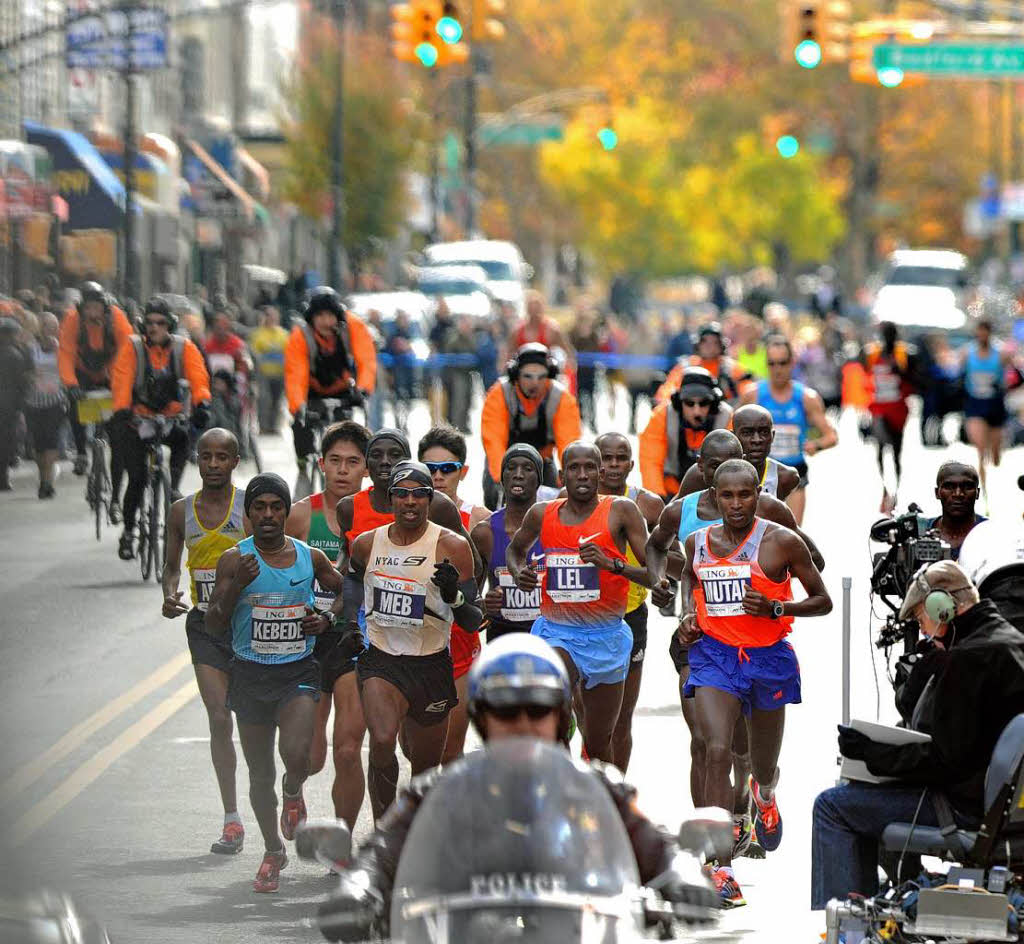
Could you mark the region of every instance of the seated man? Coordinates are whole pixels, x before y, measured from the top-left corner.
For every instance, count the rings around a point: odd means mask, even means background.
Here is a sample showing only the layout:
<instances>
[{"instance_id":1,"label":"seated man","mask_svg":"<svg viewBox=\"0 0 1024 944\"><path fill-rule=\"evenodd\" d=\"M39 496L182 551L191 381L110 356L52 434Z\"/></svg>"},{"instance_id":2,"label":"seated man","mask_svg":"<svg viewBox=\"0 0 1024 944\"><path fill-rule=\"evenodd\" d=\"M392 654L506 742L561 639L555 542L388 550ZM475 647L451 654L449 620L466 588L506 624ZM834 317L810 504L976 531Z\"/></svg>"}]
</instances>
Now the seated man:
<instances>
[{"instance_id":1,"label":"seated man","mask_svg":"<svg viewBox=\"0 0 1024 944\"><path fill-rule=\"evenodd\" d=\"M976 825L982 819L984 777L995 745L1006 724L1024 709L1024 636L1002 618L991 601L979 599L978 591L957 564L943 560L923 567L912 580L899 617L918 620L922 634L933 641L937 656L917 662L907 684L923 692L915 713L918 729L931 734L930 742L895 746L879 744L855 730L840 725L839 746L844 757L864 760L873 775L897 778L898 783L877 785L851 781L820 793L814 804L812 830L812 909L824 909L831 898L843 899L853 891L870 897L877 893L878 843L887 824L897 821L930 826L940 825L932 790L945 794L959 826ZM932 673L933 682L926 687L918 672Z\"/></svg>"}]
</instances>

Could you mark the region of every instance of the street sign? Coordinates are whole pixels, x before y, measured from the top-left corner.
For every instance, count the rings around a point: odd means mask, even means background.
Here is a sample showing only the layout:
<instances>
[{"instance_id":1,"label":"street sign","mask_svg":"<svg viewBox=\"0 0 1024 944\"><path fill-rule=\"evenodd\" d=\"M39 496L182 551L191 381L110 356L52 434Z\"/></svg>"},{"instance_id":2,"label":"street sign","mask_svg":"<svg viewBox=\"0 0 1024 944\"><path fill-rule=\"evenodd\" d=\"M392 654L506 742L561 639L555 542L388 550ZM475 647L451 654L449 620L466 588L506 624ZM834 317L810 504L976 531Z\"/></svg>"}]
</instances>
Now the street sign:
<instances>
[{"instance_id":1,"label":"street sign","mask_svg":"<svg viewBox=\"0 0 1024 944\"><path fill-rule=\"evenodd\" d=\"M481 124L478 131L480 145L487 147L499 146L514 147L531 147L547 140L560 140L564 137L561 124L557 122L546 123L534 122L515 122L509 123Z\"/></svg>"},{"instance_id":2,"label":"street sign","mask_svg":"<svg viewBox=\"0 0 1024 944\"><path fill-rule=\"evenodd\" d=\"M167 66L168 27L166 10L144 7L127 7L86 14L69 22L66 34L66 66L71 69L156 70Z\"/></svg>"},{"instance_id":3,"label":"street sign","mask_svg":"<svg viewBox=\"0 0 1024 944\"><path fill-rule=\"evenodd\" d=\"M994 43L934 43L915 45L903 45L894 43L876 45L873 55L873 65L876 72L884 70L898 70L902 72L950 77L1024 77L1024 46Z\"/></svg>"}]
</instances>

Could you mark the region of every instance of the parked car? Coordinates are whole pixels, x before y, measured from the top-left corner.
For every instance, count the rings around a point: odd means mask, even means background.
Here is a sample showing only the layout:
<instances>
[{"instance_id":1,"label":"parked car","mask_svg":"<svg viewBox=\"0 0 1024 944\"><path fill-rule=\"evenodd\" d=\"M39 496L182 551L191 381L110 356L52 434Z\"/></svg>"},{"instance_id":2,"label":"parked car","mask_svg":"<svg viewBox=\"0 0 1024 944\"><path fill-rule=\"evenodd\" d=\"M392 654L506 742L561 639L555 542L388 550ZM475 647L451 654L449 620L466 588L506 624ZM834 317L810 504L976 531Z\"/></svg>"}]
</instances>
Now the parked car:
<instances>
[{"instance_id":1,"label":"parked car","mask_svg":"<svg viewBox=\"0 0 1024 944\"><path fill-rule=\"evenodd\" d=\"M519 249L514 243L497 240L472 240L429 245L423 255L430 266L464 265L469 264L478 266L486 272L486 286L496 301L512 303L515 307L517 316L522 317L525 313L525 290L534 270L524 259Z\"/></svg>"}]
</instances>

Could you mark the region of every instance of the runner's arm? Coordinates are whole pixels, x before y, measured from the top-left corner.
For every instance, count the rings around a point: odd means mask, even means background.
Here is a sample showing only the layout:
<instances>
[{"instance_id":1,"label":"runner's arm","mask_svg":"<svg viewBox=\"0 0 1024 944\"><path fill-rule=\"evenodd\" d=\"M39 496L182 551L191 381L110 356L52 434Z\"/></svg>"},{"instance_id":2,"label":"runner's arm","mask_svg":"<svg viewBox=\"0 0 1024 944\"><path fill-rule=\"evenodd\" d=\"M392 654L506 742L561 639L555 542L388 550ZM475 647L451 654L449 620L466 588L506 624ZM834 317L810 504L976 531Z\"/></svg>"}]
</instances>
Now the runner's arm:
<instances>
[{"instance_id":1,"label":"runner's arm","mask_svg":"<svg viewBox=\"0 0 1024 944\"><path fill-rule=\"evenodd\" d=\"M481 610L476 604L478 587L474 569L474 550L470 541L462 536L445 534L439 539L437 547L437 556L444 560L448 560L459 572L459 592L462 597L462 602L452 610L455 622L465 631L471 633L478 631L482 620Z\"/></svg>"},{"instance_id":2,"label":"runner's arm","mask_svg":"<svg viewBox=\"0 0 1024 944\"><path fill-rule=\"evenodd\" d=\"M345 496L338 501L336 508L336 517L340 537L339 544L339 555L336 564L340 572L344 574L348 571L348 559L350 551L347 534L353 527L354 508L352 496Z\"/></svg>"},{"instance_id":3,"label":"runner's arm","mask_svg":"<svg viewBox=\"0 0 1024 944\"><path fill-rule=\"evenodd\" d=\"M518 584L521 571L527 568L527 555L539 536L544 513L548 503L542 502L531 507L519 528L508 545L506 553L506 565L514 581Z\"/></svg>"},{"instance_id":4,"label":"runner's arm","mask_svg":"<svg viewBox=\"0 0 1024 944\"><path fill-rule=\"evenodd\" d=\"M345 579L322 550L315 548L311 548L311 555L315 577L320 586L324 589L332 591L337 595L342 593Z\"/></svg>"},{"instance_id":5,"label":"runner's arm","mask_svg":"<svg viewBox=\"0 0 1024 944\"><path fill-rule=\"evenodd\" d=\"M493 534L488 521L484 519L476 524L471 531L470 537L477 554L482 561L490 561L493 545ZM478 581L478 592L482 590L486 582L488 569L485 565Z\"/></svg>"},{"instance_id":6,"label":"runner's arm","mask_svg":"<svg viewBox=\"0 0 1024 944\"><path fill-rule=\"evenodd\" d=\"M364 579L367 558L372 544L373 532L369 531L357 537L347 558L347 565L342 592L336 595L330 610L337 616L341 616L343 623L356 623L358 611L364 600Z\"/></svg>"},{"instance_id":7,"label":"runner's arm","mask_svg":"<svg viewBox=\"0 0 1024 944\"><path fill-rule=\"evenodd\" d=\"M668 553L678 534L682 504L681 499L676 499L667 505L658 520L647 541L645 552L645 558L651 586L658 586L667 575Z\"/></svg>"},{"instance_id":8,"label":"runner's arm","mask_svg":"<svg viewBox=\"0 0 1024 944\"><path fill-rule=\"evenodd\" d=\"M459 509L448 496L435 491L428 513L428 519L464 538L468 546L473 562L473 573L478 578L483 575L483 567L482 562L476 552L475 547L470 540L470 536L464 527Z\"/></svg>"},{"instance_id":9,"label":"runner's arm","mask_svg":"<svg viewBox=\"0 0 1024 944\"><path fill-rule=\"evenodd\" d=\"M701 471L696 463L688 469L683 478L676 496L678 498L682 498L689 494L703 490L706 486Z\"/></svg>"},{"instance_id":10,"label":"runner's arm","mask_svg":"<svg viewBox=\"0 0 1024 944\"><path fill-rule=\"evenodd\" d=\"M304 541L308 538L311 516L311 506L309 500L302 500L292 505L286 522L285 533L290 537Z\"/></svg>"},{"instance_id":11,"label":"runner's arm","mask_svg":"<svg viewBox=\"0 0 1024 944\"><path fill-rule=\"evenodd\" d=\"M796 488L800 480L800 476L798 472L790 466L780 463L778 473L777 498L782 502Z\"/></svg>"},{"instance_id":12,"label":"runner's arm","mask_svg":"<svg viewBox=\"0 0 1024 944\"><path fill-rule=\"evenodd\" d=\"M189 607L180 600L183 595L179 590L181 570L181 560L184 544L185 498L172 503L167 523L165 562L161 579L164 598L162 610L164 617L172 619L186 612Z\"/></svg>"},{"instance_id":13,"label":"runner's arm","mask_svg":"<svg viewBox=\"0 0 1024 944\"><path fill-rule=\"evenodd\" d=\"M808 616L824 616L831 612L833 605L820 573L812 561L806 544L796 534L783 531L776 531L776 540L781 541L788 552L790 561L789 566L790 573L798 579L808 596L802 601L784 601L783 612L785 616L803 617Z\"/></svg>"},{"instance_id":14,"label":"runner's arm","mask_svg":"<svg viewBox=\"0 0 1024 944\"><path fill-rule=\"evenodd\" d=\"M759 516L789 529L799 536L806 545L810 553L812 561L819 571L823 571L825 566L824 559L813 540L798 527L792 512L788 505L772 496L762 494L759 499L757 512Z\"/></svg>"},{"instance_id":15,"label":"runner's arm","mask_svg":"<svg viewBox=\"0 0 1024 944\"><path fill-rule=\"evenodd\" d=\"M205 619L205 630L214 635L224 635L229 632L232 614L244 587L235 579L240 567L241 556L236 547L223 552L217 563L215 582Z\"/></svg>"},{"instance_id":16,"label":"runner's arm","mask_svg":"<svg viewBox=\"0 0 1024 944\"><path fill-rule=\"evenodd\" d=\"M685 645L691 644L700 636L702 631L697 623L696 609L693 595L695 587L696 577L692 566L695 538L692 534L687 536L683 545L684 561L680 580L682 607L682 612L677 632L678 640Z\"/></svg>"},{"instance_id":17,"label":"runner's arm","mask_svg":"<svg viewBox=\"0 0 1024 944\"><path fill-rule=\"evenodd\" d=\"M611 511L621 514L621 528L627 547L632 550L634 557L639 561L637 565L626 564L623 573L630 581L646 587L651 586L646 564L647 523L637 504L625 498L616 498Z\"/></svg>"},{"instance_id":18,"label":"runner's arm","mask_svg":"<svg viewBox=\"0 0 1024 944\"><path fill-rule=\"evenodd\" d=\"M641 489L637 497L637 504L645 521L648 532L656 526L665 506L664 500L659 496L645 489Z\"/></svg>"},{"instance_id":19,"label":"runner's arm","mask_svg":"<svg viewBox=\"0 0 1024 944\"><path fill-rule=\"evenodd\" d=\"M804 406L807 422L821 434L817 440L812 440L805 443L805 454L812 455L835 446L838 442L838 434L835 427L826 415L822 398L816 391L806 388L804 394Z\"/></svg>"}]
</instances>

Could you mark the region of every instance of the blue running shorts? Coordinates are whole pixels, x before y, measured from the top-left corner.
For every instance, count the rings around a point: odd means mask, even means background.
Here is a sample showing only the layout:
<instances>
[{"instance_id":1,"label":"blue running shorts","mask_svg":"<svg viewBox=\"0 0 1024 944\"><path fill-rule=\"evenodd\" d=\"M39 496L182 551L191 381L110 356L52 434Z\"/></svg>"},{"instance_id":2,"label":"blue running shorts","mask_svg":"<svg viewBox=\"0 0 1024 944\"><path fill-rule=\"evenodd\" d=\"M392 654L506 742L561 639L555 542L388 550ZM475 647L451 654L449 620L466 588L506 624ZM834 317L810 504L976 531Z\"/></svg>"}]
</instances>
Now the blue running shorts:
<instances>
[{"instance_id":1,"label":"blue running shorts","mask_svg":"<svg viewBox=\"0 0 1024 944\"><path fill-rule=\"evenodd\" d=\"M580 675L585 688L589 689L602 684L616 684L624 681L628 673L633 645L633 634L629 626L622 620L601 624L592 624L585 627L554 623L541 616L534 622L531 632L545 640L553 647L568 652Z\"/></svg>"},{"instance_id":2,"label":"blue running shorts","mask_svg":"<svg viewBox=\"0 0 1024 944\"><path fill-rule=\"evenodd\" d=\"M766 711L801 702L801 684L799 664L792 646L788 641L782 640L770 646L745 648L728 645L704 634L689 649L690 674L684 688L684 697L692 697L696 688L709 687L731 694L740 700L743 714L749 717L753 710Z\"/></svg>"}]
</instances>

